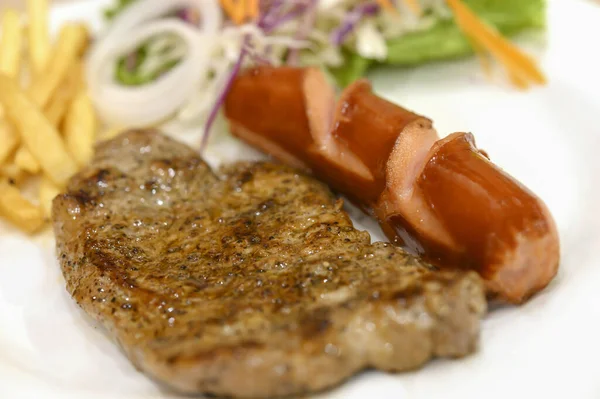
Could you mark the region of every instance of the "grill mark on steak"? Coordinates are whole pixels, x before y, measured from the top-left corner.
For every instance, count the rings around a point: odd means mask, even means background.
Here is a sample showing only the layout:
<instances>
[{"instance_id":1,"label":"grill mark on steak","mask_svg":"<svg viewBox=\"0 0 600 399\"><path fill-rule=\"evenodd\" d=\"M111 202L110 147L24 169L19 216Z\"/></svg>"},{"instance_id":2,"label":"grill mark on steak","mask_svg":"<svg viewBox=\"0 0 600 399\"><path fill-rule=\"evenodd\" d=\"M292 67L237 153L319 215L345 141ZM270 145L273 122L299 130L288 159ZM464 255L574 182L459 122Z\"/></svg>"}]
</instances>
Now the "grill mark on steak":
<instances>
[{"instance_id":1,"label":"grill mark on steak","mask_svg":"<svg viewBox=\"0 0 600 399\"><path fill-rule=\"evenodd\" d=\"M103 323L136 367L177 390L243 397L263 397L298 394L330 388L367 366L395 372L417 368L434 356L459 357L476 350L480 319L487 308L480 279L474 272L436 271L399 249L385 243L371 244L369 234L355 229L341 204L322 183L284 166L265 163L237 163L213 172L191 149L153 131L130 131L99 145L93 162L71 180L66 192L54 199L53 216L59 258L69 293L86 312Z\"/></svg>"}]
</instances>

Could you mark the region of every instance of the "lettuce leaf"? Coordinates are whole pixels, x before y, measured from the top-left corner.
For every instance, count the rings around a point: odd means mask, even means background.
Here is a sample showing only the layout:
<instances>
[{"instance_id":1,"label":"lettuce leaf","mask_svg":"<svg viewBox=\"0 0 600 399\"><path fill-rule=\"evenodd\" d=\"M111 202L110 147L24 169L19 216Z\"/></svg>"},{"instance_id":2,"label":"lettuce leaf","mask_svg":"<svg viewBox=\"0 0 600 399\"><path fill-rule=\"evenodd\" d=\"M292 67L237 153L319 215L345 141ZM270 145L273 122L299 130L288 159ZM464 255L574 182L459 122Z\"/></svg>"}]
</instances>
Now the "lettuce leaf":
<instances>
[{"instance_id":1,"label":"lettuce leaf","mask_svg":"<svg viewBox=\"0 0 600 399\"><path fill-rule=\"evenodd\" d=\"M388 50L388 57L382 64L410 67L428 62L467 56L472 54L473 50L469 42L462 32L452 19L440 21L428 30L407 34L387 42ZM479 17L495 27L503 34L507 36L512 36L528 29L541 29L545 27L546 19L546 0L463 0ZM370 67L379 63L365 58L347 49L342 49L345 61L341 67L328 69L330 73L334 78L340 87L344 87L359 78L365 75ZM125 63L123 58L119 63L117 70L117 80L126 85L140 85L153 80L162 72L174 66L170 64L161 69L158 74L140 75L137 69L130 71L125 68ZM105 10L105 15L108 20L112 19L136 0L116 0L110 9ZM143 53L140 58L145 58Z\"/></svg>"},{"instance_id":2,"label":"lettuce leaf","mask_svg":"<svg viewBox=\"0 0 600 399\"><path fill-rule=\"evenodd\" d=\"M413 66L432 61L462 57L473 54L473 50L469 42L460 29L452 20L442 20L427 31L410 33L388 41L388 57L382 64L402 66ZM507 36L512 36L528 29L541 29L545 27L546 19L546 0L463 0L479 17L495 27L503 34ZM366 62L360 55L346 51L346 61L343 67L331 71L340 86L345 86L364 75L372 62Z\"/></svg>"}]
</instances>

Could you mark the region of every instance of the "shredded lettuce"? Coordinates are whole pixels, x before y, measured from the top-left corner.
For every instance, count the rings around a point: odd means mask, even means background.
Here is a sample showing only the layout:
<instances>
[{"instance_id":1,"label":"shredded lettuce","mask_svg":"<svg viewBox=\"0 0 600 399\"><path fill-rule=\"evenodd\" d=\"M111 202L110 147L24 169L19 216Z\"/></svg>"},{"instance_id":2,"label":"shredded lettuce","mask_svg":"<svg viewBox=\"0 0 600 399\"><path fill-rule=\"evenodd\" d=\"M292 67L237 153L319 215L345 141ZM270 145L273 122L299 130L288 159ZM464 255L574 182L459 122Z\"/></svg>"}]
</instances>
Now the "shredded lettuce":
<instances>
[{"instance_id":1,"label":"shredded lettuce","mask_svg":"<svg viewBox=\"0 0 600 399\"><path fill-rule=\"evenodd\" d=\"M428 31L411 33L388 41L388 56L386 63L396 65L414 65L429 61L467 55L473 52L472 48L468 40L453 21L448 20L440 22ZM526 29L545 27L545 0L464 0L465 4L469 6L483 20L494 26L504 35L514 35Z\"/></svg>"},{"instance_id":2,"label":"shredded lettuce","mask_svg":"<svg viewBox=\"0 0 600 399\"><path fill-rule=\"evenodd\" d=\"M342 47L343 62L340 66L332 67L330 62L328 70L340 87L345 87L353 81L365 75L370 67L379 64L384 64L409 67L428 62L467 56L474 52L471 44L453 20L451 14L430 13L425 16L431 23L424 28L411 32L405 32L398 37L387 40L387 55L383 62L365 58L355 52L351 43ZM495 27L504 35L513 36L527 29L540 29L545 27L546 0L461 0L483 20ZM124 85L142 85L155 79L178 63L170 58L150 72L141 67L149 56L146 48L142 47L137 50L136 65L133 69L127 57L122 57L117 66L116 79ZM115 4L105 12L106 19L111 20L128 6L138 0L115 0ZM321 63L327 66L327 61Z\"/></svg>"},{"instance_id":3,"label":"shredded lettuce","mask_svg":"<svg viewBox=\"0 0 600 399\"><path fill-rule=\"evenodd\" d=\"M474 53L469 41L453 21L449 19L439 21L431 29L406 34L398 38L387 41L388 49L388 55L383 64L402 66L413 66L432 61L463 57ZM513 36L527 29L540 29L545 27L546 19L546 0L463 0L478 16L488 23L494 26L504 35ZM345 57L346 61L343 66L331 71L340 86L344 87L353 81L363 76L367 71L368 67L375 64L362 59L360 55L346 51Z\"/></svg>"}]
</instances>

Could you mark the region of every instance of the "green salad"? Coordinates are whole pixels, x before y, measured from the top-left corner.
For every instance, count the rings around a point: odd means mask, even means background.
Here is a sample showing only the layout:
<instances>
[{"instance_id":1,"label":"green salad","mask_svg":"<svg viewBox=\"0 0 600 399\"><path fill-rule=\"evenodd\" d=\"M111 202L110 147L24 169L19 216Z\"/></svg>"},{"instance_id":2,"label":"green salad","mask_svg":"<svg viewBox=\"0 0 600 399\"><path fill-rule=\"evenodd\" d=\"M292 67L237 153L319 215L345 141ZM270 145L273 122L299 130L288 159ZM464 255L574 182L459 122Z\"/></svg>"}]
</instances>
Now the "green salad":
<instances>
[{"instance_id":1,"label":"green salad","mask_svg":"<svg viewBox=\"0 0 600 399\"><path fill-rule=\"evenodd\" d=\"M184 119L205 118L210 126L236 74L242 67L266 64L276 66L319 66L342 88L365 75L370 68L379 65L413 67L429 62L467 56L477 52L495 59L507 72L508 76L515 85L525 88L533 84L542 84L546 81L534 60L512 44L509 38L525 30L545 28L546 0L168 0L117 0L105 13L108 27L105 36L99 38L88 73L94 87L96 101L109 117L123 124L155 123L173 113ZM144 104L153 96L164 96L165 111L127 111L121 106L113 104L116 92ZM113 72L109 81L103 71L107 68ZM140 88L136 93L126 88Z\"/></svg>"}]
</instances>

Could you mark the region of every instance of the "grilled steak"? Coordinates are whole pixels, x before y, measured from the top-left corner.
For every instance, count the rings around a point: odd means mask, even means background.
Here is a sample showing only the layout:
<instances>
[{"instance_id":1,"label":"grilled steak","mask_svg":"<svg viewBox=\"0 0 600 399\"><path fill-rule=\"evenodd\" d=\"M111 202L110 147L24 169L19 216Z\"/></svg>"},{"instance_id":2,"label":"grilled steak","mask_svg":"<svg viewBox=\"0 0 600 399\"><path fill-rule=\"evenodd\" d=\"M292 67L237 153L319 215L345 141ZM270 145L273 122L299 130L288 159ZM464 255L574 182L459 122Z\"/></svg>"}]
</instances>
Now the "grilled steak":
<instances>
[{"instance_id":1,"label":"grilled steak","mask_svg":"<svg viewBox=\"0 0 600 399\"><path fill-rule=\"evenodd\" d=\"M371 244L369 233L356 230L342 207L325 185L288 167L266 163L238 163L214 172L189 148L153 131L132 131L99 145L93 163L70 181L67 192L54 199L53 214L58 253L67 288L79 305L107 328L136 367L177 390L243 397L264 397L304 393L330 387L367 366L395 372L417 368L434 356L459 357L474 351L477 345L480 319L486 308L482 285L475 272L435 271L400 249L384 243Z\"/></svg>"}]
</instances>

